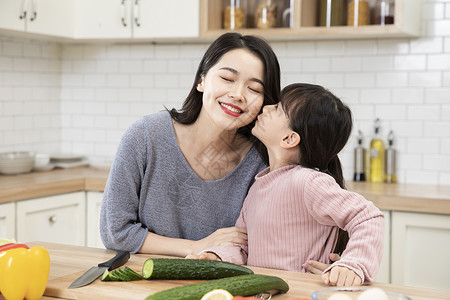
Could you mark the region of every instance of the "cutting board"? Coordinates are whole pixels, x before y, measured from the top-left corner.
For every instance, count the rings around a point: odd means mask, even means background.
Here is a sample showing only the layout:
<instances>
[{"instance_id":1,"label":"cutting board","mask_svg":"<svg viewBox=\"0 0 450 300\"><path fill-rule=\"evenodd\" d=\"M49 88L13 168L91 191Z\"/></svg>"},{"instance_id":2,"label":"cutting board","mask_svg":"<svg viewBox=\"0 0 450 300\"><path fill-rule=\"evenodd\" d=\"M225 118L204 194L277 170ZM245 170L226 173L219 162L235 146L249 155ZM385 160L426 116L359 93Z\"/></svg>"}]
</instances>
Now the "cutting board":
<instances>
[{"instance_id":1,"label":"cutting board","mask_svg":"<svg viewBox=\"0 0 450 300\"><path fill-rule=\"evenodd\" d=\"M88 285L80 288L72 289L67 288L73 281L85 272L80 272L53 279L48 281L44 296L56 297L66 299L122 299L145 299L145 297L157 292L179 286L195 283L201 281L187 280L170 281L168 280L144 280L125 282L104 282L99 279Z\"/></svg>"}]
</instances>

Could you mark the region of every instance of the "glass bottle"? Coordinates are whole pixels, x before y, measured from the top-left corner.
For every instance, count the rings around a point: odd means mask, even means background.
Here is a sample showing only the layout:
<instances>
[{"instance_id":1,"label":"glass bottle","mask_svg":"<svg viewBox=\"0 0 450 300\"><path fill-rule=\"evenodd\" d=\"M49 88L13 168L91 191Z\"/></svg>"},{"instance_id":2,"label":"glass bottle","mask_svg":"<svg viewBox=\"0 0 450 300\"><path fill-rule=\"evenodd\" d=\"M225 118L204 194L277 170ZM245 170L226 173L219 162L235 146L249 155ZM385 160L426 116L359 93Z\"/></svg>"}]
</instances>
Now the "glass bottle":
<instances>
[{"instance_id":1,"label":"glass bottle","mask_svg":"<svg viewBox=\"0 0 450 300\"><path fill-rule=\"evenodd\" d=\"M369 1L361 0L349 0L348 4L347 19L347 25L350 26L360 26L369 25L370 15L370 8Z\"/></svg>"},{"instance_id":2,"label":"glass bottle","mask_svg":"<svg viewBox=\"0 0 450 300\"><path fill-rule=\"evenodd\" d=\"M357 137L358 144L356 148L354 150L354 176L353 180L356 181L364 181L366 180L365 171L365 154L366 150L364 149L362 144L363 140L362 132L360 131L359 130Z\"/></svg>"},{"instance_id":3,"label":"glass bottle","mask_svg":"<svg viewBox=\"0 0 450 300\"><path fill-rule=\"evenodd\" d=\"M374 9L375 24L382 25L382 26L390 24L394 24L395 6L395 1L393 0L377 0Z\"/></svg>"},{"instance_id":4,"label":"glass bottle","mask_svg":"<svg viewBox=\"0 0 450 300\"><path fill-rule=\"evenodd\" d=\"M374 125L374 132L375 134L373 138L370 143L370 173L369 177L370 182L384 182L384 172L385 174L384 167L384 153L385 155L384 143L380 136L380 119L376 118Z\"/></svg>"},{"instance_id":5,"label":"glass bottle","mask_svg":"<svg viewBox=\"0 0 450 300\"><path fill-rule=\"evenodd\" d=\"M341 26L346 25L347 1L348 0L320 0L319 5L319 26L324 26L328 27L333 26Z\"/></svg>"},{"instance_id":6,"label":"glass bottle","mask_svg":"<svg viewBox=\"0 0 450 300\"><path fill-rule=\"evenodd\" d=\"M394 147L393 148L394 136L393 131L391 130L388 136L388 147L385 151L385 177L384 181L387 183L395 183L397 182L396 169L396 151Z\"/></svg>"},{"instance_id":7,"label":"glass bottle","mask_svg":"<svg viewBox=\"0 0 450 300\"><path fill-rule=\"evenodd\" d=\"M223 16L223 28L225 29L234 30L244 28L246 27L246 0L230 0L224 1Z\"/></svg>"}]
</instances>

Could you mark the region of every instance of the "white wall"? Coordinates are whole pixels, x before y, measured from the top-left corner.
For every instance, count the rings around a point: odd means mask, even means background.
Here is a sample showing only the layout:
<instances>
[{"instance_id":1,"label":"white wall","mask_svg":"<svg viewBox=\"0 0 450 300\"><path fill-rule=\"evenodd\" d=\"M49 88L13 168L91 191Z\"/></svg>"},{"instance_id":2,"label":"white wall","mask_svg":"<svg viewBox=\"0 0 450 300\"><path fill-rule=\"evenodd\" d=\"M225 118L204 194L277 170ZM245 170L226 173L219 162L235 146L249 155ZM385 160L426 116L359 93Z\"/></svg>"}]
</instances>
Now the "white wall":
<instances>
[{"instance_id":1,"label":"white wall","mask_svg":"<svg viewBox=\"0 0 450 300\"><path fill-rule=\"evenodd\" d=\"M180 106L191 86L197 66L208 44L155 45L151 44L59 44L0 36L0 151L29 149L44 152L58 151L85 154L94 161L111 161L121 136L126 127L142 115L162 110L164 105L170 108ZM348 40L326 41L278 42L272 44L281 64L283 85L299 81L315 83L326 86L351 107L354 115L354 130L350 142L341 154L346 178L351 179L353 171L353 149L357 130L363 130L367 146L372 132L373 120L378 116L382 121L384 138L392 128L396 136L399 182L450 185L450 2L437 0L424 0L422 10L422 38L409 39Z\"/></svg>"}]
</instances>

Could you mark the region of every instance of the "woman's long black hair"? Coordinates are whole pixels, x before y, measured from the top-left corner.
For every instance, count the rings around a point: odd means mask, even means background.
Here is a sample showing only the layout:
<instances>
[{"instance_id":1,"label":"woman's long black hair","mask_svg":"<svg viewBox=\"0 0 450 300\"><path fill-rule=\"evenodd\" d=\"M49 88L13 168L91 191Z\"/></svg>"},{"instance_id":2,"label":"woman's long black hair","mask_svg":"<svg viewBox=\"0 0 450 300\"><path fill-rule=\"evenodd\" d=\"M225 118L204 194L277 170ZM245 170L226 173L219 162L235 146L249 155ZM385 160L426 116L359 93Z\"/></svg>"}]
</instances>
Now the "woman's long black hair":
<instances>
[{"instance_id":1,"label":"woman's long black hair","mask_svg":"<svg viewBox=\"0 0 450 300\"><path fill-rule=\"evenodd\" d=\"M184 102L180 110L173 108L169 111L172 118L176 121L182 124L191 124L196 121L200 113L202 106L202 93L197 90L197 86L203 76L220 60L223 55L232 50L239 49L245 49L251 52L261 59L264 65L264 100L262 106L267 105L274 104L278 101L280 93L280 67L276 56L272 49L266 41L259 37L248 35L244 36L238 33L233 32L223 34L213 42L205 53L200 63L190 92ZM267 151L264 145L250 133L255 123L255 119L251 123L238 129L237 133L247 138L254 143L264 161L268 164L268 158Z\"/></svg>"},{"instance_id":2,"label":"woman's long black hair","mask_svg":"<svg viewBox=\"0 0 450 300\"><path fill-rule=\"evenodd\" d=\"M300 164L305 167L317 169L321 171L330 174L342 188L346 188L345 187L341 164L338 155L348 141L352 128L352 117L351 110L338 98L330 92L321 86L310 84L299 83L297 84L292 84L284 88L281 93L281 103L290 121L290 128L300 135Z\"/></svg>"}]
</instances>

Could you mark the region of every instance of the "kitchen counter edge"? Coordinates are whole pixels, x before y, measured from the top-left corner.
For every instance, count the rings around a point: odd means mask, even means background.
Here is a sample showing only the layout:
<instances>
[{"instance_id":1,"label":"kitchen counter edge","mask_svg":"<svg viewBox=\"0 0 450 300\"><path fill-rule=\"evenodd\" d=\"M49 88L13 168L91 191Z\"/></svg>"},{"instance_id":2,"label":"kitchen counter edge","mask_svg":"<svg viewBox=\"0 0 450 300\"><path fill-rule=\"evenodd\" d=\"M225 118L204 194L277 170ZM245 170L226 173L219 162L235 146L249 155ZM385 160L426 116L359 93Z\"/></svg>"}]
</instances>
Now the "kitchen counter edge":
<instances>
[{"instance_id":1,"label":"kitchen counter edge","mask_svg":"<svg viewBox=\"0 0 450 300\"><path fill-rule=\"evenodd\" d=\"M0 204L8 202L30 199L78 191L96 191L103 192L107 179L110 170L104 168L100 169L91 167L80 167L71 169L58 169L46 172L34 172L26 174L10 176L0 175ZM405 184L390 184L347 181L346 184L348 190L355 191L374 203L377 207L383 210L430 213L450 215L450 186Z\"/></svg>"}]
</instances>

